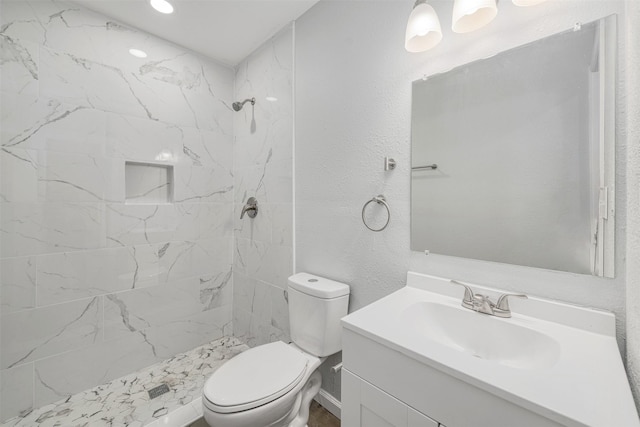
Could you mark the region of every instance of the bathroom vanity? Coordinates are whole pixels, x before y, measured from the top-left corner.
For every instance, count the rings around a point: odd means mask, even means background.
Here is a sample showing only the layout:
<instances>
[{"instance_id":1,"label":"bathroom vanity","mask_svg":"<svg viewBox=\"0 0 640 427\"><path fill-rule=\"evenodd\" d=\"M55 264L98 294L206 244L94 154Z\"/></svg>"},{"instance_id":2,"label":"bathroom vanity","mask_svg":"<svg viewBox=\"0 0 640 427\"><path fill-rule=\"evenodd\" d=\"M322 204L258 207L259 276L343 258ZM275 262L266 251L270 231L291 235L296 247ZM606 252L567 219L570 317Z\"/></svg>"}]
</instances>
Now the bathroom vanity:
<instances>
[{"instance_id":1,"label":"bathroom vanity","mask_svg":"<svg viewBox=\"0 0 640 427\"><path fill-rule=\"evenodd\" d=\"M531 297L511 300L511 318L505 318L479 313L461 306L465 289L446 279L409 272L406 287L343 318L342 426L399 427L537 426L607 426L634 427L640 425L615 338L615 317L609 313ZM494 301L501 291L470 284L474 292L480 291Z\"/></svg>"}]
</instances>

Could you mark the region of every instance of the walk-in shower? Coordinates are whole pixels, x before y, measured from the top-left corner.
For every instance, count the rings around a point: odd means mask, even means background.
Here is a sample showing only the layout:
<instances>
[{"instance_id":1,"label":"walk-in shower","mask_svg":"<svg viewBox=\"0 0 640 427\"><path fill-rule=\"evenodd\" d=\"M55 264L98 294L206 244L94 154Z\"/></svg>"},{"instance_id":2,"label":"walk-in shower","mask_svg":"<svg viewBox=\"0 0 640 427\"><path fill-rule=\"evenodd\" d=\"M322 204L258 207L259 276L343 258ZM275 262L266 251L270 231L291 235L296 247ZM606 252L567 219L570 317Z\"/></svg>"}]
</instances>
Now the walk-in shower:
<instances>
[{"instance_id":1,"label":"walk-in shower","mask_svg":"<svg viewBox=\"0 0 640 427\"><path fill-rule=\"evenodd\" d=\"M243 100L245 101L239 102L234 102L232 105L232 106L235 111L240 111L243 107L245 103L249 102L252 104L250 105L255 105L256 100L255 97L253 98Z\"/></svg>"}]
</instances>

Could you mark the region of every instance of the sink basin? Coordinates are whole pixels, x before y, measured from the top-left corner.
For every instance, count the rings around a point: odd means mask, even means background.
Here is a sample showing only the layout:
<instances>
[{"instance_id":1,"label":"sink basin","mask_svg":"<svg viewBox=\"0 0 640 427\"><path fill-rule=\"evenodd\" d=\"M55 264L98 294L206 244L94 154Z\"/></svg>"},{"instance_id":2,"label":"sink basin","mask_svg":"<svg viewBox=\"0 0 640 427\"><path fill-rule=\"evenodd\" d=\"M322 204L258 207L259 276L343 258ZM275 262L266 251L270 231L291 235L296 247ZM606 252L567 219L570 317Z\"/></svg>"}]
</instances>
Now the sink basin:
<instances>
[{"instance_id":1,"label":"sink basin","mask_svg":"<svg viewBox=\"0 0 640 427\"><path fill-rule=\"evenodd\" d=\"M407 330L413 331L419 336L415 339L429 339L448 347L468 354L473 357L497 363L501 365L519 369L539 369L551 367L557 362L560 354L560 344L552 338L542 333L518 324L512 319L502 319L472 311L465 308L432 302L422 302L411 304L402 311L398 320L406 325Z\"/></svg>"}]
</instances>

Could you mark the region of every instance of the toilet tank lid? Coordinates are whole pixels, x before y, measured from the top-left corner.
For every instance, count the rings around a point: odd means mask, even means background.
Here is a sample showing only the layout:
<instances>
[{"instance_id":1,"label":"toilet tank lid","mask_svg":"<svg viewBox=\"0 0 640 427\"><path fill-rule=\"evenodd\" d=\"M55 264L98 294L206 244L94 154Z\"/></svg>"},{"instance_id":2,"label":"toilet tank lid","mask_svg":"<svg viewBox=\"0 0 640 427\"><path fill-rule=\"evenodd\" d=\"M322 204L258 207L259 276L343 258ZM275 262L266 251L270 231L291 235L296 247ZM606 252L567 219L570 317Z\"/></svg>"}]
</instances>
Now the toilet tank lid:
<instances>
[{"instance_id":1,"label":"toilet tank lid","mask_svg":"<svg viewBox=\"0 0 640 427\"><path fill-rule=\"evenodd\" d=\"M346 284L310 274L308 273L297 273L297 274L290 276L288 280L288 286L298 291L308 295L324 299L329 299L341 297L350 294L350 287Z\"/></svg>"}]
</instances>

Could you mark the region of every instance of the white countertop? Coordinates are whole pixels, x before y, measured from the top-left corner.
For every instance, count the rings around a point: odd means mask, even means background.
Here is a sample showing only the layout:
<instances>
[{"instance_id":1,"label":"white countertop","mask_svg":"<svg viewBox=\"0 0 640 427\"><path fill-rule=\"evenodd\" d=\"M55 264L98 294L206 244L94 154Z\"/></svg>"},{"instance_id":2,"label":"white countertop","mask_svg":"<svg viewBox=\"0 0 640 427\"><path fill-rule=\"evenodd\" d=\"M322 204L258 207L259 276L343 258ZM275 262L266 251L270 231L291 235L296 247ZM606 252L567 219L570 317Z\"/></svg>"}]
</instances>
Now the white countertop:
<instances>
[{"instance_id":1,"label":"white countertop","mask_svg":"<svg viewBox=\"0 0 640 427\"><path fill-rule=\"evenodd\" d=\"M560 352L552 365L525 369L511 367L489 360L475 358L464 352L429 339L417 339L415 331L401 320L403 310L417 302L431 302L460 308L464 289L450 284L450 280L409 272L406 287L347 316L342 321L344 327L394 349L421 362L538 414L565 425L588 426L637 427L640 423L615 338L615 317L610 313L532 297L527 300L513 300L511 304L512 318L495 320L531 329L548 336L560 344ZM501 291L471 284L472 289L494 296ZM487 315L470 312L478 317Z\"/></svg>"}]
</instances>

